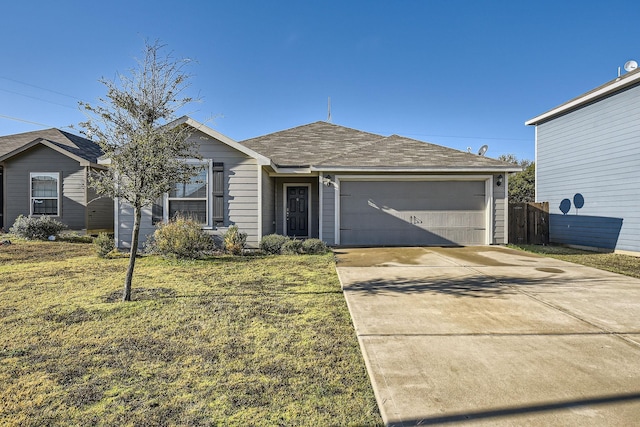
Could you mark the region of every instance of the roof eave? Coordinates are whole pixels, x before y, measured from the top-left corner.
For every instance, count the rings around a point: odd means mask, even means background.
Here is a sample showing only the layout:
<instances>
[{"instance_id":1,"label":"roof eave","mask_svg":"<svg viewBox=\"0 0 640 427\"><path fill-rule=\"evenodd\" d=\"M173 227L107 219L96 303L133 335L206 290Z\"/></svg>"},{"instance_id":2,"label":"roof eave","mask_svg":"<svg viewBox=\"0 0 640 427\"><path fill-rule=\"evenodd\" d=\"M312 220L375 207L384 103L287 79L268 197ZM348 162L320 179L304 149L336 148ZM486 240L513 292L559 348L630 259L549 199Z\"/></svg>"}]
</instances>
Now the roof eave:
<instances>
[{"instance_id":1,"label":"roof eave","mask_svg":"<svg viewBox=\"0 0 640 427\"><path fill-rule=\"evenodd\" d=\"M531 119L525 122L525 125L537 125L544 122L589 103L633 85L640 83L640 73L637 73L626 78L619 77L612 83L604 85L602 88L585 94Z\"/></svg>"},{"instance_id":2,"label":"roof eave","mask_svg":"<svg viewBox=\"0 0 640 427\"><path fill-rule=\"evenodd\" d=\"M523 169L516 166L512 166L498 167L500 166L488 167L484 166L480 167L355 167L333 166L311 166L310 171L314 171L322 172L326 171L345 172L382 172L386 173L391 172L429 173L469 173L486 172L491 173L495 172L500 173L519 172Z\"/></svg>"}]
</instances>

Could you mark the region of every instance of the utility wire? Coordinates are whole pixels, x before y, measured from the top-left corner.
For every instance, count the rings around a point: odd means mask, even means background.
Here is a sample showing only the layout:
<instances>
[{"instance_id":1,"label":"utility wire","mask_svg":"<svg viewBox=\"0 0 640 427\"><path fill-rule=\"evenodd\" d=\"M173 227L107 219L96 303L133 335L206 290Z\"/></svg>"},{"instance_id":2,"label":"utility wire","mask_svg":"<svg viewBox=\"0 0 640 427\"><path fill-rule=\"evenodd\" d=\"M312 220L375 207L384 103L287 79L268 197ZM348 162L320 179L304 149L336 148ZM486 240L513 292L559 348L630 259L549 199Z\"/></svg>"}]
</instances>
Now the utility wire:
<instances>
[{"instance_id":1,"label":"utility wire","mask_svg":"<svg viewBox=\"0 0 640 427\"><path fill-rule=\"evenodd\" d=\"M33 99L44 102L76 110L79 107L72 107L68 105L63 104L51 101L41 98L24 94L17 92L5 89L0 89L0 91L17 95L32 99Z\"/></svg>"},{"instance_id":2,"label":"utility wire","mask_svg":"<svg viewBox=\"0 0 640 427\"><path fill-rule=\"evenodd\" d=\"M52 126L40 123L27 120L13 117L0 114L0 118L21 122L25 123L32 124L46 128L53 128L56 126Z\"/></svg>"},{"instance_id":3,"label":"utility wire","mask_svg":"<svg viewBox=\"0 0 640 427\"><path fill-rule=\"evenodd\" d=\"M56 91L39 86L31 84L10 78L2 76L0 76L0 80L1 79L28 86L42 90L44 90L55 94L67 97L81 101L81 99L75 96ZM13 92L16 93L18 92Z\"/></svg>"},{"instance_id":4,"label":"utility wire","mask_svg":"<svg viewBox=\"0 0 640 427\"><path fill-rule=\"evenodd\" d=\"M493 137L471 136L445 135L438 135L419 133L403 133L404 136L415 136L431 138L446 138L469 139L481 140L524 141L530 141L530 139L522 138L511 138ZM28 86L80 101L83 101L78 97L60 92L7 77L0 76L1 79ZM76 110L77 106L73 107L36 97L5 89L0 89L2 91L48 103ZM41 124L11 117L0 115L0 117L7 118L13 120L40 125ZM381 134L390 133L388 132L375 132ZM50 127L51 126L43 125L42 126Z\"/></svg>"}]
</instances>

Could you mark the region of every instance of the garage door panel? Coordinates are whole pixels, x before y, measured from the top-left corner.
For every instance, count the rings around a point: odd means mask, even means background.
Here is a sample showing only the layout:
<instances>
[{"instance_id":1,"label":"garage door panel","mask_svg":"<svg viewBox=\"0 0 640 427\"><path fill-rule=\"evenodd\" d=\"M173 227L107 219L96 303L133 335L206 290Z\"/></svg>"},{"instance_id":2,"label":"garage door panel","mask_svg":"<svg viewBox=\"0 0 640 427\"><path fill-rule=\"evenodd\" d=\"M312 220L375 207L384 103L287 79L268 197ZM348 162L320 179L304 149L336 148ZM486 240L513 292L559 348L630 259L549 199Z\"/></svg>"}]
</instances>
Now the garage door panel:
<instances>
[{"instance_id":1,"label":"garage door panel","mask_svg":"<svg viewBox=\"0 0 640 427\"><path fill-rule=\"evenodd\" d=\"M486 225L484 181L393 181L389 182L357 181L341 182L341 243L347 245L451 245L482 244L486 243Z\"/></svg>"},{"instance_id":2,"label":"garage door panel","mask_svg":"<svg viewBox=\"0 0 640 427\"><path fill-rule=\"evenodd\" d=\"M342 225L354 224L358 224L358 228L363 227L374 228L394 228L394 222L390 220L389 216L395 217L404 224L409 223L416 227L428 229L435 227L477 227L485 229L485 218L483 212L471 211L417 211L395 212L382 212L371 208L368 212L364 210L354 214L346 213L342 215Z\"/></svg>"},{"instance_id":3,"label":"garage door panel","mask_svg":"<svg viewBox=\"0 0 640 427\"><path fill-rule=\"evenodd\" d=\"M343 230L341 236L345 242L352 242L347 244L367 245L376 246L436 246L447 246L460 244L451 240L433 233L425 232L420 232L402 233L397 230L371 230L362 229L358 230Z\"/></svg>"}]
</instances>

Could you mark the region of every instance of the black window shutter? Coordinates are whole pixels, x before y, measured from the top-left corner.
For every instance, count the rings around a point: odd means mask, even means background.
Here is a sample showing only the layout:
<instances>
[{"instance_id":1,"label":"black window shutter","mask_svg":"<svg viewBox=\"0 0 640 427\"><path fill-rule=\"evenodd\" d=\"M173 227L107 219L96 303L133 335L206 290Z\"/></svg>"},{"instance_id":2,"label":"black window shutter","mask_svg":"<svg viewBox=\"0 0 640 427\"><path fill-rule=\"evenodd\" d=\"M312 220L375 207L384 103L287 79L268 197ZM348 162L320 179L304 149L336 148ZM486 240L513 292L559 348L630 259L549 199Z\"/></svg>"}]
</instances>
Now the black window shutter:
<instances>
[{"instance_id":1,"label":"black window shutter","mask_svg":"<svg viewBox=\"0 0 640 427\"><path fill-rule=\"evenodd\" d=\"M163 197L161 197L155 201L152 206L152 224L155 225L159 223L163 222L164 216L163 208L164 202Z\"/></svg>"},{"instance_id":2,"label":"black window shutter","mask_svg":"<svg viewBox=\"0 0 640 427\"><path fill-rule=\"evenodd\" d=\"M219 162L213 162L213 226L224 226L224 164Z\"/></svg>"}]
</instances>

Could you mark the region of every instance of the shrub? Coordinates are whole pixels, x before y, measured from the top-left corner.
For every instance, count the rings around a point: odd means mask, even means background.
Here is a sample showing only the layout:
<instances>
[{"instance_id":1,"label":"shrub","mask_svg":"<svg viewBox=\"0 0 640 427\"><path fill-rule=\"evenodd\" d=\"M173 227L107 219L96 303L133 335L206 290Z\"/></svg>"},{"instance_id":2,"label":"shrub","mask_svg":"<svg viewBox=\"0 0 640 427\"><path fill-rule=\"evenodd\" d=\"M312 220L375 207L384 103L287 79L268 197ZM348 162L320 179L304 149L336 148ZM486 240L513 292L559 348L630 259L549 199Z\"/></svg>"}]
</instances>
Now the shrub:
<instances>
[{"instance_id":1,"label":"shrub","mask_svg":"<svg viewBox=\"0 0 640 427\"><path fill-rule=\"evenodd\" d=\"M322 240L314 238L306 240L302 242L302 251L307 254L322 254L326 253L328 249L326 245Z\"/></svg>"},{"instance_id":2,"label":"shrub","mask_svg":"<svg viewBox=\"0 0 640 427\"><path fill-rule=\"evenodd\" d=\"M174 256L178 258L200 258L205 254L215 249L213 239L201 229L201 224L191 219L181 217L177 217L166 224L160 224L154 233L152 240L149 245L151 251L163 255Z\"/></svg>"},{"instance_id":3,"label":"shrub","mask_svg":"<svg viewBox=\"0 0 640 427\"><path fill-rule=\"evenodd\" d=\"M260 242L259 246L262 251L267 254L279 254L283 245L290 240L288 237L281 235L275 234L271 234L263 237Z\"/></svg>"},{"instance_id":4,"label":"shrub","mask_svg":"<svg viewBox=\"0 0 640 427\"><path fill-rule=\"evenodd\" d=\"M10 229L10 232L15 235L26 239L36 239L45 240L49 238L49 236L56 236L68 226L48 216L34 217L24 217L23 215L19 215Z\"/></svg>"},{"instance_id":5,"label":"shrub","mask_svg":"<svg viewBox=\"0 0 640 427\"><path fill-rule=\"evenodd\" d=\"M105 233L99 233L97 237L95 238L93 242L97 252L98 257L102 258L106 258L109 253L115 249L115 243L113 238L109 234Z\"/></svg>"},{"instance_id":6,"label":"shrub","mask_svg":"<svg viewBox=\"0 0 640 427\"><path fill-rule=\"evenodd\" d=\"M236 225L232 225L225 234L223 239L225 251L231 254L236 255L241 255L246 244L247 234L248 233L240 232L238 227Z\"/></svg>"},{"instance_id":7,"label":"shrub","mask_svg":"<svg viewBox=\"0 0 640 427\"><path fill-rule=\"evenodd\" d=\"M289 239L291 240L287 240L282 246L281 249L281 253L284 254L290 254L288 255L298 254L302 253L302 242L301 240L293 239Z\"/></svg>"}]
</instances>

